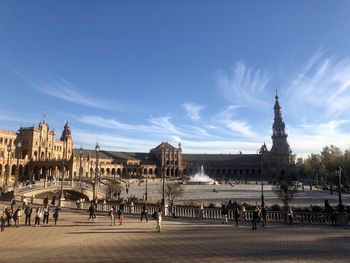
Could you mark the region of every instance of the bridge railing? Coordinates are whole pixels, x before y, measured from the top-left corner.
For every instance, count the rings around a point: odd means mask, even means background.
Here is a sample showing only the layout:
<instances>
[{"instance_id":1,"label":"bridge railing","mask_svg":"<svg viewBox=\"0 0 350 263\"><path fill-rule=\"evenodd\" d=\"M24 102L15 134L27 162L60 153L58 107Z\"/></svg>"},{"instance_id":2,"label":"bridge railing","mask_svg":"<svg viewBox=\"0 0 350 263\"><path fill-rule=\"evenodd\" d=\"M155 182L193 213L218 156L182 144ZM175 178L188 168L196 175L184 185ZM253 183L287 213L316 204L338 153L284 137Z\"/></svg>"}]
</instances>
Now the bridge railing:
<instances>
[{"instance_id":1,"label":"bridge railing","mask_svg":"<svg viewBox=\"0 0 350 263\"><path fill-rule=\"evenodd\" d=\"M48 181L50 182L46 182L46 184L42 182L37 182L37 183L24 186L19 186L19 193L25 193L37 190L49 188L47 189L57 188L58 190L61 186L62 182L60 181ZM64 181L63 182L63 187L66 188L84 189L85 190L93 191L93 185L85 182L81 182L71 181L66 180ZM106 186L102 185L101 185L97 187L97 192L102 195L106 195Z\"/></svg>"}]
</instances>

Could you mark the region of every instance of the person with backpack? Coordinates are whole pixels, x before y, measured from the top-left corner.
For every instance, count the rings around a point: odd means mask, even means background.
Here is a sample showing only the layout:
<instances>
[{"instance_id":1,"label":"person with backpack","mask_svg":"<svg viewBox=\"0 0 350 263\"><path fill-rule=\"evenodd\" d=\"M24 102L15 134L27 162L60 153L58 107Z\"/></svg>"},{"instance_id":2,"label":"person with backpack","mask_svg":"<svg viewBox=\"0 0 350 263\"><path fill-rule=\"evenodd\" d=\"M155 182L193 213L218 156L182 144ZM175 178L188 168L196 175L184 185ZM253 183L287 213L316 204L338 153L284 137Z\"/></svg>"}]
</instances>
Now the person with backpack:
<instances>
[{"instance_id":1,"label":"person with backpack","mask_svg":"<svg viewBox=\"0 0 350 263\"><path fill-rule=\"evenodd\" d=\"M146 204L143 204L141 212L141 223L143 219L144 216L147 223L148 221L148 220L147 216L148 212Z\"/></svg>"},{"instance_id":2,"label":"person with backpack","mask_svg":"<svg viewBox=\"0 0 350 263\"><path fill-rule=\"evenodd\" d=\"M54 222L56 226L57 224L58 219L59 215L59 211L62 209L58 206L56 206L56 207L53 214Z\"/></svg>"},{"instance_id":3,"label":"person with backpack","mask_svg":"<svg viewBox=\"0 0 350 263\"><path fill-rule=\"evenodd\" d=\"M28 224L30 227L31 223L32 207L31 208L30 204L28 204L25 208L24 212L25 214L25 223L26 227Z\"/></svg>"}]
</instances>

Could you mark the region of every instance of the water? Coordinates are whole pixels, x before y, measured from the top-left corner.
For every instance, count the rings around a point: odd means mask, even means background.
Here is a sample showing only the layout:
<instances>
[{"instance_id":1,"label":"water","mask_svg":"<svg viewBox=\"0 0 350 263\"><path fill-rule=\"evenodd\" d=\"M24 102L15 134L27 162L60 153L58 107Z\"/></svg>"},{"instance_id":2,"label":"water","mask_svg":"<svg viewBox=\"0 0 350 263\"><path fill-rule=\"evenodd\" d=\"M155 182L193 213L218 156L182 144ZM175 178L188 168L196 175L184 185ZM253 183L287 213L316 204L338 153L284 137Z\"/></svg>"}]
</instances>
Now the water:
<instances>
[{"instance_id":1,"label":"water","mask_svg":"<svg viewBox=\"0 0 350 263\"><path fill-rule=\"evenodd\" d=\"M205 174L204 170L203 165L201 165L200 172L195 174L196 175L191 176L189 181L192 182L215 182L214 180Z\"/></svg>"}]
</instances>

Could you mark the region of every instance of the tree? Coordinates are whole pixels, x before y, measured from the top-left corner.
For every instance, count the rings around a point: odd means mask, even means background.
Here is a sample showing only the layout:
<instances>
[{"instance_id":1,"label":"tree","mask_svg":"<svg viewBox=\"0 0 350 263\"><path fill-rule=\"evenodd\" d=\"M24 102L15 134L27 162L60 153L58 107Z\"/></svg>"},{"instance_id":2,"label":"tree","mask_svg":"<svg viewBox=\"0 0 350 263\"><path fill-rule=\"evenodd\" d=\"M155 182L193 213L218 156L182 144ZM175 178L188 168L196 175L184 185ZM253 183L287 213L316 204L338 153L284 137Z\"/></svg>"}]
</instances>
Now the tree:
<instances>
[{"instance_id":1,"label":"tree","mask_svg":"<svg viewBox=\"0 0 350 263\"><path fill-rule=\"evenodd\" d=\"M184 190L181 184L173 183L166 183L165 186L165 197L169 199L167 200L173 201L178 198L184 195ZM162 194L162 185L159 190L159 193Z\"/></svg>"},{"instance_id":2,"label":"tree","mask_svg":"<svg viewBox=\"0 0 350 263\"><path fill-rule=\"evenodd\" d=\"M282 181L273 186L273 191L277 196L283 203L285 207L286 210L286 212L290 204L294 199L297 196L298 192L297 186L285 181Z\"/></svg>"}]
</instances>

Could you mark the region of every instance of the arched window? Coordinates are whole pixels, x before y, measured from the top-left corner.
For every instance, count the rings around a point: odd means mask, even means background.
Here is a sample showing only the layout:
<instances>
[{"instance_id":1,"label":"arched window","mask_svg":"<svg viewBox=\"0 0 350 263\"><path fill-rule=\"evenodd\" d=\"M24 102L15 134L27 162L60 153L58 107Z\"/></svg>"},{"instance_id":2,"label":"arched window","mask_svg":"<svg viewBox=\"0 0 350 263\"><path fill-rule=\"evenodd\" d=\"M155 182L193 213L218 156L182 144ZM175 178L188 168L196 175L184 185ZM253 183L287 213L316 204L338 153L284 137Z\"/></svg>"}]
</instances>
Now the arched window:
<instances>
[{"instance_id":1,"label":"arched window","mask_svg":"<svg viewBox=\"0 0 350 263\"><path fill-rule=\"evenodd\" d=\"M3 144L3 139L4 138L0 137L0 144Z\"/></svg>"}]
</instances>

